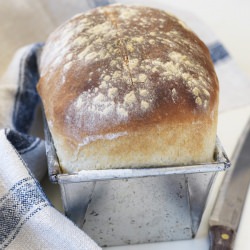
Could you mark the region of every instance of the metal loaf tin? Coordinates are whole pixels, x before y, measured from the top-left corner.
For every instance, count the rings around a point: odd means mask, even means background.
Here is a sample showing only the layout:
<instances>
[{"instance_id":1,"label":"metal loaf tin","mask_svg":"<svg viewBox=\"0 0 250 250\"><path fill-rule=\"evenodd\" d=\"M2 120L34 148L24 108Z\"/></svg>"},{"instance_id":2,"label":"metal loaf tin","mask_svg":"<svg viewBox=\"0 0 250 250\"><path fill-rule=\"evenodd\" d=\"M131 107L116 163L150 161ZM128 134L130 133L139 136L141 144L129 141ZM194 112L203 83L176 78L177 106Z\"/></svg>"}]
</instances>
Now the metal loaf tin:
<instances>
[{"instance_id":1,"label":"metal loaf tin","mask_svg":"<svg viewBox=\"0 0 250 250\"><path fill-rule=\"evenodd\" d=\"M94 240L101 246L112 246L187 239L194 237L198 229L205 206L209 191L217 171L225 170L230 166L230 162L218 139L217 140L214 156L214 162L188 166L170 166L149 168L127 169L93 170L88 170L73 174L65 174L61 172L59 163L49 129L45 119L45 136L49 175L51 181L60 185L62 199L66 215L89 235Z\"/></svg>"}]
</instances>

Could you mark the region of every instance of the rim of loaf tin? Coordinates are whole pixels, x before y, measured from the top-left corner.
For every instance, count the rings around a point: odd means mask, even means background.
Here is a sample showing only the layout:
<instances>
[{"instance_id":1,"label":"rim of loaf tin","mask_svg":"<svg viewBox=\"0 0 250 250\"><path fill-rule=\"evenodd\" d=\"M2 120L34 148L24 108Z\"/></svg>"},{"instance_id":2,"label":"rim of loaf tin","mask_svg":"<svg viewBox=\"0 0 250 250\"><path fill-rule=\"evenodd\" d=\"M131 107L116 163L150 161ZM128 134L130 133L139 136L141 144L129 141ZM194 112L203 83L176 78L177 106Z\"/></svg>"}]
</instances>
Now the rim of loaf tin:
<instances>
[{"instance_id":1,"label":"rim of loaf tin","mask_svg":"<svg viewBox=\"0 0 250 250\"><path fill-rule=\"evenodd\" d=\"M214 154L214 161L197 164L189 165L171 165L155 167L137 168L108 169L98 170L82 170L76 173L62 173L59 162L54 145L53 141L46 119L44 114L44 128L45 144L47 159L48 167L48 171L49 177L51 182L56 183L72 183L83 182L100 181L104 180L136 178L143 177L168 175L175 174L184 174L212 172L216 172L225 170L230 167L231 163L217 135L216 144Z\"/></svg>"}]
</instances>

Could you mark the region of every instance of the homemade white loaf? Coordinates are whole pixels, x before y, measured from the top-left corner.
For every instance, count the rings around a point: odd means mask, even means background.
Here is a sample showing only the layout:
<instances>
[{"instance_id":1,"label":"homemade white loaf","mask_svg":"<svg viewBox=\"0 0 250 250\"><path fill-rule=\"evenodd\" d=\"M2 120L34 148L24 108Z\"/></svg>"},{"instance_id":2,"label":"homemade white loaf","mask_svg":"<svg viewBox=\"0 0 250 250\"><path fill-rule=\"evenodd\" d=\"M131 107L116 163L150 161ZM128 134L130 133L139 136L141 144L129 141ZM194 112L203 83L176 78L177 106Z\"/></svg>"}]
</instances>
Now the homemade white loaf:
<instances>
[{"instance_id":1,"label":"homemade white loaf","mask_svg":"<svg viewBox=\"0 0 250 250\"><path fill-rule=\"evenodd\" d=\"M69 173L91 169L124 168L138 168L143 167L212 162L215 146L218 110L218 99L219 89L217 77L207 48L201 40L177 18L163 11L145 7L117 5L102 7L77 15L62 25L49 36L41 56L40 67L41 76L38 86L38 90L44 106L46 116L61 167L63 171Z\"/></svg>"}]
</instances>

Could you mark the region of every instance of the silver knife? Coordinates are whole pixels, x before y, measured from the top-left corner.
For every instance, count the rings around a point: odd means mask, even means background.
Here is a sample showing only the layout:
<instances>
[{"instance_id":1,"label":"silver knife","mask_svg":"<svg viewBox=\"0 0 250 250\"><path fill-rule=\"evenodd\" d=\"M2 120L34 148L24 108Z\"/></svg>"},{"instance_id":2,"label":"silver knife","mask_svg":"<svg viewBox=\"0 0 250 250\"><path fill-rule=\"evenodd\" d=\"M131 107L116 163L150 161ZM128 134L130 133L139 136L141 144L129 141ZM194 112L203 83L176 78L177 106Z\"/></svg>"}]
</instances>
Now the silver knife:
<instances>
[{"instance_id":1,"label":"silver knife","mask_svg":"<svg viewBox=\"0 0 250 250\"><path fill-rule=\"evenodd\" d=\"M209 230L210 246L210 250L226 250L233 249L234 240L237 232L238 226L240 222L241 215L244 203L247 193L250 180L250 120L249 120L239 140L232 158L231 162L231 166L226 172L222 183L211 215L209 221Z\"/></svg>"}]
</instances>

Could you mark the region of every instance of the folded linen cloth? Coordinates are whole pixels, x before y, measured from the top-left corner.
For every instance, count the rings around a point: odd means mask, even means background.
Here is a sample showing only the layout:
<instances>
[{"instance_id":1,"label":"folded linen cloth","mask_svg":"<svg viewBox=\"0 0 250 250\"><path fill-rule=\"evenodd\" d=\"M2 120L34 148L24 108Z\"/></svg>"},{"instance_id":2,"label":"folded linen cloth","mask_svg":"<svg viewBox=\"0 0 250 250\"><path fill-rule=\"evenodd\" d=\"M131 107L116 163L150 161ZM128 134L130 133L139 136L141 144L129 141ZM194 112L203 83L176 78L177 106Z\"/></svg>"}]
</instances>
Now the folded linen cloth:
<instances>
[{"instance_id":1,"label":"folded linen cloth","mask_svg":"<svg viewBox=\"0 0 250 250\"><path fill-rule=\"evenodd\" d=\"M76 249L74 250L84 249L89 250L100 249L88 236L54 208L47 199L38 182L29 170L26 164L20 156L25 149L28 150L35 143L29 138L22 137L20 133L7 129L2 129L0 132L0 157L1 161L0 188L0 249L18 249L22 250L33 249Z\"/></svg>"},{"instance_id":2,"label":"folded linen cloth","mask_svg":"<svg viewBox=\"0 0 250 250\"><path fill-rule=\"evenodd\" d=\"M50 204L42 190L38 181L43 177L46 170L46 158L43 140L38 137L41 132L40 120L36 115L39 105L39 98L35 88L39 77L37 66L37 56L43 44L33 44L18 50L7 71L0 81L0 128L6 128L0 131L0 226L0 249L98 249L98 247L88 236L54 208ZM220 82L221 93L220 100L220 111L224 111L244 105L249 104L250 83L234 62L226 50L210 30L192 15L171 9L169 10L184 20L203 40L208 45ZM164 3L159 1L143 1L142 4L160 8L168 10ZM92 1L90 8L103 4L107 4L112 1ZM121 3L130 3L130 1L124 0Z\"/></svg>"},{"instance_id":3,"label":"folded linen cloth","mask_svg":"<svg viewBox=\"0 0 250 250\"><path fill-rule=\"evenodd\" d=\"M26 135L30 132L34 120L35 112L39 103L39 98L36 90L36 86L39 76L37 66L37 53L42 45L40 44L34 44L20 49L14 57L7 71L0 81L0 128L10 128L19 132L19 134L13 132L13 138L16 142L15 146L26 162L32 172L37 179L41 180L46 171L46 157L44 143L42 139Z\"/></svg>"}]
</instances>

